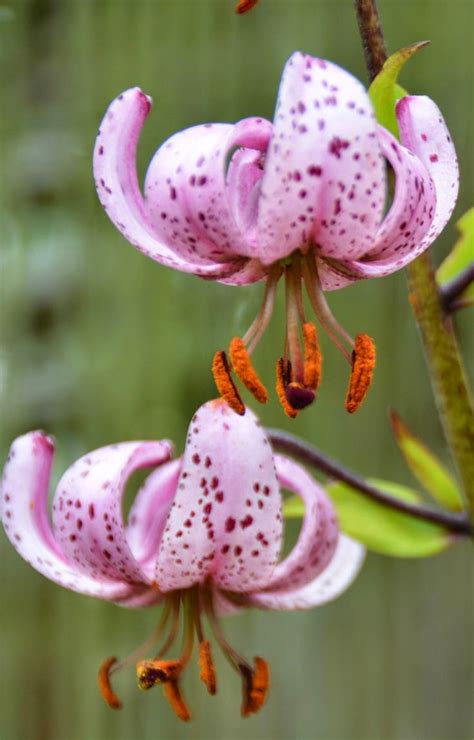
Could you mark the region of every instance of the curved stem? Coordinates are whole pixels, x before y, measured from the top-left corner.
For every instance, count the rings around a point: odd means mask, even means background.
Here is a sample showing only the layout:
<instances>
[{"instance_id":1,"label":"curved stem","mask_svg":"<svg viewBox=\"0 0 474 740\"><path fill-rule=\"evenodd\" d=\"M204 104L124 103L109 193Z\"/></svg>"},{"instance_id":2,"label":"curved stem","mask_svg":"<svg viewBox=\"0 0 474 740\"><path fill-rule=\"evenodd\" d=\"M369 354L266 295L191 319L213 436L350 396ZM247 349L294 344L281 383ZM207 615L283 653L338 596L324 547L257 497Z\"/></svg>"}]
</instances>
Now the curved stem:
<instances>
[{"instance_id":1,"label":"curved stem","mask_svg":"<svg viewBox=\"0 0 474 740\"><path fill-rule=\"evenodd\" d=\"M461 479L473 522L474 518L474 413L464 370L451 323L445 316L430 257L426 252L408 265L410 300L423 342L434 394L447 441ZM386 58L383 32L375 0L354 0L360 32L364 47L369 75L371 79L380 71Z\"/></svg>"},{"instance_id":2,"label":"curved stem","mask_svg":"<svg viewBox=\"0 0 474 740\"><path fill-rule=\"evenodd\" d=\"M410 515L414 517L442 525L455 534L472 535L472 529L468 517L434 509L426 506L414 504L394 498L367 481L356 473L344 467L337 461L324 454L317 448L294 435L278 429L266 429L267 434L275 450L288 453L313 466L320 471L348 485L372 499L388 507Z\"/></svg>"},{"instance_id":3,"label":"curved stem","mask_svg":"<svg viewBox=\"0 0 474 740\"><path fill-rule=\"evenodd\" d=\"M474 261L454 278L443 286L439 286L439 291L443 307L446 313L451 313L465 306L470 305L470 301L463 302L462 294L470 284L474 282Z\"/></svg>"}]
</instances>

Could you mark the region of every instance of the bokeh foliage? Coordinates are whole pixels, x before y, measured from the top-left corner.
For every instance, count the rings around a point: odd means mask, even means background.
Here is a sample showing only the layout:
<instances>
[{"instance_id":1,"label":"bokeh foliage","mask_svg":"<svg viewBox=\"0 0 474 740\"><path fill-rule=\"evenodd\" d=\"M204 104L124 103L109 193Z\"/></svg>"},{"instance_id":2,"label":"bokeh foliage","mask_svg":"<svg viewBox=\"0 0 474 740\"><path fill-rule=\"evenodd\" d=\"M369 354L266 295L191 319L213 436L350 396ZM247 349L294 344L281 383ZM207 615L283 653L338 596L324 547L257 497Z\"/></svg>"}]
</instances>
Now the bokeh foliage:
<instances>
[{"instance_id":1,"label":"bokeh foliage","mask_svg":"<svg viewBox=\"0 0 474 740\"><path fill-rule=\"evenodd\" d=\"M365 75L351 0L263 0L249 16L234 17L231 0L17 0L0 6L0 59L4 90L0 134L2 158L0 402L3 458L12 437L33 428L47 428L58 440L56 476L79 455L96 446L123 439L172 437L181 449L188 420L197 406L215 393L208 369L212 352L247 327L259 303L260 288L232 289L160 268L129 247L106 219L95 197L90 170L95 131L107 104L120 91L137 83L156 101L139 149L143 168L160 142L177 129L209 120L236 120L252 114L271 117L283 61L297 48L336 61L363 79ZM3 740L129 740L137 738L309 738L341 740L471 738L473 667L469 648L472 611L470 551L466 545L424 562L402 561L371 555L358 583L340 600L316 612L285 615L253 613L227 622L228 635L249 655L262 654L272 662L273 687L267 708L257 717L243 722L239 716L238 680L221 661L219 698L209 699L194 674L185 685L196 719L189 729L178 724L157 691L144 695L135 688L132 671L117 680L126 707L114 715L96 693L94 671L104 656L129 652L153 627L158 616L151 610L135 613L62 591L26 567L2 537L2 672L0 680L0 735ZM406 297L404 274L361 284L328 297L337 316L351 332L365 331L376 339L379 359L375 383L366 404L354 418L342 409L347 370L335 350L325 342L324 378L318 402L290 425L292 429L364 474L412 484L391 437L386 407L393 406L449 465L433 403L424 361ZM470 0L379 0L391 51L426 37L434 42L412 60L400 83L435 98L445 114L459 152L463 178L457 218L468 209L473 190L472 38L473 8ZM269 383L283 340L282 303L255 361ZM447 254L457 235L451 224L432 252L438 262ZM260 414L266 423L290 427L274 400ZM468 357L468 316L455 320Z\"/></svg>"}]
</instances>

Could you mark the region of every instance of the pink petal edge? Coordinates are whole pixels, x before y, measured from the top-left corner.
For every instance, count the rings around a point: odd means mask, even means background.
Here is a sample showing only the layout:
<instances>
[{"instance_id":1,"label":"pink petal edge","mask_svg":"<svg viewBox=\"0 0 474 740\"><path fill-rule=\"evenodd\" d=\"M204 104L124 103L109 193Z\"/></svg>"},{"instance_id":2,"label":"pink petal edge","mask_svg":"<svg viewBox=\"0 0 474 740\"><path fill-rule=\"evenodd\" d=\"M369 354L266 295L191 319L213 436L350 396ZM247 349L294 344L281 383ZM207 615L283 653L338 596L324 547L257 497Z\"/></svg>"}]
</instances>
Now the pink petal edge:
<instances>
[{"instance_id":1,"label":"pink petal edge","mask_svg":"<svg viewBox=\"0 0 474 740\"><path fill-rule=\"evenodd\" d=\"M333 557L325 569L311 582L302 587L293 589L289 588L283 591L273 592L263 592L252 595L249 599L250 605L266 609L281 610L299 610L317 607L335 599L348 589L359 573L365 559L365 550L363 546L341 533L338 540L337 547Z\"/></svg>"}]
</instances>

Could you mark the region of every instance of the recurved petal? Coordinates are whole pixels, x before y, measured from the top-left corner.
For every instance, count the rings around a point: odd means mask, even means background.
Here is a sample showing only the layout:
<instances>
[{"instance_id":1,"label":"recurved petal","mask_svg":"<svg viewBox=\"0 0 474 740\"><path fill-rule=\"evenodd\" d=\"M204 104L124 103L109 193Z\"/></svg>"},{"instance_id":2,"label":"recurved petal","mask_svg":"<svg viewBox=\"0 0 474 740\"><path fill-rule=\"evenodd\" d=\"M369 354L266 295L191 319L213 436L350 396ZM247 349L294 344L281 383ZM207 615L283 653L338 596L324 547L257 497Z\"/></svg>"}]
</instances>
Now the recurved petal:
<instances>
[{"instance_id":1,"label":"recurved petal","mask_svg":"<svg viewBox=\"0 0 474 740\"><path fill-rule=\"evenodd\" d=\"M240 256L253 256L254 248L249 231L251 223L248 212L252 215L253 192L258 192L258 183L264 173L257 160L267 147L273 125L261 118L250 118L235 124L211 123L192 127L175 134L158 149L149 167L145 180L146 208L154 227L174 250L190 261L221 262L228 260L238 260ZM240 147L255 160L254 166L245 168L246 177L244 182L231 176L241 158L241 151L234 152L235 147ZM229 169L230 181L228 185L226 173L229 157L233 157Z\"/></svg>"},{"instance_id":2,"label":"recurved petal","mask_svg":"<svg viewBox=\"0 0 474 740\"><path fill-rule=\"evenodd\" d=\"M363 260L351 263L345 262L346 266L367 277L376 276L378 269L384 275L399 269L425 249L426 237L435 212L436 198L433 182L428 171L420 159L402 145L387 131L380 127L379 136L385 155L393 167L396 178L395 194L392 205L378 232L373 245Z\"/></svg>"},{"instance_id":3,"label":"recurved petal","mask_svg":"<svg viewBox=\"0 0 474 740\"><path fill-rule=\"evenodd\" d=\"M308 609L322 605L338 597L350 586L357 576L362 566L365 555L365 549L358 543L344 535L340 534L335 552L327 567L308 584L293 589L289 586L286 590L265 592L252 595L249 599L250 604L263 608L279 610L289 610Z\"/></svg>"},{"instance_id":4,"label":"recurved petal","mask_svg":"<svg viewBox=\"0 0 474 740\"><path fill-rule=\"evenodd\" d=\"M218 264L209 259L207 264L199 264L203 260L189 258L188 254L180 254L153 225L145 206L138 182L136 164L137 144L145 120L151 108L151 99L138 88L132 88L119 95L110 105L101 124L96 142L93 161L94 173L98 195L101 203L110 219L127 240L146 255L166 266L182 271L213 278L223 277L232 273L235 268L234 264Z\"/></svg>"},{"instance_id":5,"label":"recurved petal","mask_svg":"<svg viewBox=\"0 0 474 740\"><path fill-rule=\"evenodd\" d=\"M161 466L149 475L138 492L129 513L126 535L127 540L134 557L152 581L154 577L155 564L160 542L171 505L177 489L182 463L181 459L176 459Z\"/></svg>"},{"instance_id":6,"label":"recurved petal","mask_svg":"<svg viewBox=\"0 0 474 740\"><path fill-rule=\"evenodd\" d=\"M136 590L129 584L98 576L94 578L81 573L74 563L69 562L56 541L50 526L48 515L48 490L54 453L54 445L51 439L41 432L31 432L17 439L12 445L1 483L2 519L7 536L20 555L38 571L51 580L74 591L110 600L119 600L133 597Z\"/></svg>"},{"instance_id":7,"label":"recurved petal","mask_svg":"<svg viewBox=\"0 0 474 740\"><path fill-rule=\"evenodd\" d=\"M436 205L432 222L425 241L430 244L442 230L452 214L457 199L459 184L459 168L455 149L449 131L438 107L428 96L406 96L397 103L397 116L402 143L422 161L431 176L436 192Z\"/></svg>"},{"instance_id":8,"label":"recurved petal","mask_svg":"<svg viewBox=\"0 0 474 740\"><path fill-rule=\"evenodd\" d=\"M236 415L222 400L209 402L199 409L190 425L178 490L170 512L161 544L157 563L156 580L162 590L184 588L203 581L210 576L217 586L237 592L244 592L256 587L264 587L269 581L279 555L282 527L280 494L273 463L271 447L255 415L248 408L244 416Z\"/></svg>"},{"instance_id":9,"label":"recurved petal","mask_svg":"<svg viewBox=\"0 0 474 740\"><path fill-rule=\"evenodd\" d=\"M275 454L275 461L278 480L281 486L291 491L303 499L305 506L305 511L298 540L292 551L275 569L267 588L273 592L307 584L326 568L334 554L339 534L339 530L333 505L322 487L296 463L285 457Z\"/></svg>"},{"instance_id":10,"label":"recurved petal","mask_svg":"<svg viewBox=\"0 0 474 740\"><path fill-rule=\"evenodd\" d=\"M380 135L385 142L384 148L397 174L395 198L392 207L382 225L368 260L345 264L346 268L361 277L379 277L401 269L428 248L443 229L453 210L458 192L459 173L456 153L448 130L437 106L432 100L424 96L407 96L398 102L397 115L403 147L399 144L385 131L380 128Z\"/></svg>"},{"instance_id":11,"label":"recurved petal","mask_svg":"<svg viewBox=\"0 0 474 740\"><path fill-rule=\"evenodd\" d=\"M385 193L385 166L376 133L376 125L372 107L364 87L352 75L335 65L297 52L290 57L283 74L275 116L273 135L267 152L258 213L258 240L261 260L266 264L284 257L313 237L325 256L358 258L368 250L383 213Z\"/></svg>"},{"instance_id":12,"label":"recurved petal","mask_svg":"<svg viewBox=\"0 0 474 740\"><path fill-rule=\"evenodd\" d=\"M53 523L56 539L67 556L77 564L77 568L93 577L119 579L136 584L147 584L152 582L135 558L128 542L122 515L122 501L127 481L134 472L142 468L155 467L169 460L172 448L168 441L158 442L127 442L98 449L81 458L67 470L59 482L53 504Z\"/></svg>"}]
</instances>

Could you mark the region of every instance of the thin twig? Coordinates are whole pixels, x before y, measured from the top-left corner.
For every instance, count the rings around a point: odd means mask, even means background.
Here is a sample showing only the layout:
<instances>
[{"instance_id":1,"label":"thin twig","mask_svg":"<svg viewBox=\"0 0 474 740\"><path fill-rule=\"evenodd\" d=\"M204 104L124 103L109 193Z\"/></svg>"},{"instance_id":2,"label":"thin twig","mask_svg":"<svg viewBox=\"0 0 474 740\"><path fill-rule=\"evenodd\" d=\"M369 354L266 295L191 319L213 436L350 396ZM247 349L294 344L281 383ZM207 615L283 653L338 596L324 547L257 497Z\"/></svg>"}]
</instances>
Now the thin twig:
<instances>
[{"instance_id":1,"label":"thin twig","mask_svg":"<svg viewBox=\"0 0 474 740\"><path fill-rule=\"evenodd\" d=\"M381 24L377 7L376 0L355 0L355 5L360 34L362 39L367 68L371 82L381 69L387 58L387 53Z\"/></svg>"},{"instance_id":2,"label":"thin twig","mask_svg":"<svg viewBox=\"0 0 474 740\"><path fill-rule=\"evenodd\" d=\"M474 262L472 262L458 275L450 281L444 285L439 287L439 291L445 312L452 313L458 309L463 307L469 305L468 301L463 301L460 297L466 289L474 280Z\"/></svg>"},{"instance_id":3,"label":"thin twig","mask_svg":"<svg viewBox=\"0 0 474 740\"><path fill-rule=\"evenodd\" d=\"M288 453L309 464L325 474L350 486L370 498L383 505L420 519L442 525L452 532L457 534L468 535L472 534L471 526L468 517L434 509L426 506L410 503L393 497L386 493L367 481L356 473L343 466L337 461L323 453L319 449L294 435L285 431L271 428L265 430L275 450Z\"/></svg>"}]
</instances>

